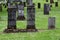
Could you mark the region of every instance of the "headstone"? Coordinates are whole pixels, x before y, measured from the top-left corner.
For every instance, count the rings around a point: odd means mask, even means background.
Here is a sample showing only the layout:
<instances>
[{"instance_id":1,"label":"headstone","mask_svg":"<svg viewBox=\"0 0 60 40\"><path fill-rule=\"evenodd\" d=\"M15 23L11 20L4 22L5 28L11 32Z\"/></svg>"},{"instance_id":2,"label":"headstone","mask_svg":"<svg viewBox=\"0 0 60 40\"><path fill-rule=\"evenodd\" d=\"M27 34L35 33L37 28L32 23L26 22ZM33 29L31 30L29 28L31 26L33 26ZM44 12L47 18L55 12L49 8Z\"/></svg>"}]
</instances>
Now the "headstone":
<instances>
[{"instance_id":1,"label":"headstone","mask_svg":"<svg viewBox=\"0 0 60 40\"><path fill-rule=\"evenodd\" d=\"M55 17L49 17L48 22L48 29L54 29L55 27Z\"/></svg>"},{"instance_id":2,"label":"headstone","mask_svg":"<svg viewBox=\"0 0 60 40\"><path fill-rule=\"evenodd\" d=\"M54 0L50 0L51 5L53 2L54 4Z\"/></svg>"},{"instance_id":3,"label":"headstone","mask_svg":"<svg viewBox=\"0 0 60 40\"><path fill-rule=\"evenodd\" d=\"M45 15L49 15L50 8L49 4L44 4L44 13Z\"/></svg>"},{"instance_id":4,"label":"headstone","mask_svg":"<svg viewBox=\"0 0 60 40\"><path fill-rule=\"evenodd\" d=\"M25 20L24 13L24 4L22 3L18 5L18 15L17 19L20 20Z\"/></svg>"},{"instance_id":5,"label":"headstone","mask_svg":"<svg viewBox=\"0 0 60 40\"><path fill-rule=\"evenodd\" d=\"M2 4L0 4L0 12L2 12Z\"/></svg>"},{"instance_id":6,"label":"headstone","mask_svg":"<svg viewBox=\"0 0 60 40\"><path fill-rule=\"evenodd\" d=\"M48 0L45 1L48 2Z\"/></svg>"},{"instance_id":7,"label":"headstone","mask_svg":"<svg viewBox=\"0 0 60 40\"><path fill-rule=\"evenodd\" d=\"M16 7L14 6L8 6L8 29L16 29Z\"/></svg>"},{"instance_id":8,"label":"headstone","mask_svg":"<svg viewBox=\"0 0 60 40\"><path fill-rule=\"evenodd\" d=\"M32 29L34 29L34 31L36 31L36 28L35 28L35 5L29 5L29 6L27 6L27 30L30 31L32 30L33 31ZM29 30L30 29L30 30Z\"/></svg>"},{"instance_id":9,"label":"headstone","mask_svg":"<svg viewBox=\"0 0 60 40\"><path fill-rule=\"evenodd\" d=\"M55 7L58 7L58 2L55 2Z\"/></svg>"},{"instance_id":10,"label":"headstone","mask_svg":"<svg viewBox=\"0 0 60 40\"><path fill-rule=\"evenodd\" d=\"M39 2L38 4L38 8L41 8L41 4Z\"/></svg>"}]
</instances>

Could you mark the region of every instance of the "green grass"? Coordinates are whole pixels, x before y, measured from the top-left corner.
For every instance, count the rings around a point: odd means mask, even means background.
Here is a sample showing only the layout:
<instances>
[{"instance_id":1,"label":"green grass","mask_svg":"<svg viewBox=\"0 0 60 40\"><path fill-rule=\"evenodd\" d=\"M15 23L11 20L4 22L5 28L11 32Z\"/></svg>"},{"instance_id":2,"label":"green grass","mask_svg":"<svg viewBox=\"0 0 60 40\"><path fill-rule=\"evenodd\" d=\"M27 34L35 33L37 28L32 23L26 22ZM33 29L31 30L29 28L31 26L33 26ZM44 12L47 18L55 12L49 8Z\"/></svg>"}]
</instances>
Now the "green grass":
<instances>
[{"instance_id":1,"label":"green grass","mask_svg":"<svg viewBox=\"0 0 60 40\"><path fill-rule=\"evenodd\" d=\"M43 6L45 2L46 4L45 0L33 0L34 3L36 3L36 14L35 12L36 16L36 22L35 20L36 24L36 27L37 29L42 29L39 31L37 32L29 32L25 33L27 32L23 33L19 32L21 33L3 33L4 30L7 26L7 14L9 13L6 12L6 8L3 7L3 12L0 12L0 17L1 19L0 20L4 20L5 21L0 21L0 40L60 40L60 4L59 2L59 7L52 6L54 7L50 8L53 10L50 11L50 15L44 15L43 12ZM48 18L51 17L56 17L56 28L59 28L57 29L51 30L47 30L48 28ZM21 29L26 28L27 23L26 19L25 21L17 21L17 28L23 28ZM37 3L40 2L42 4L41 9L38 9L37 7ZM27 16L26 9L25 7L24 14L27 19L27 17L26 14ZM44 29L46 30L41 30L43 29ZM54 4L53 3L53 5L54 5Z\"/></svg>"}]
</instances>

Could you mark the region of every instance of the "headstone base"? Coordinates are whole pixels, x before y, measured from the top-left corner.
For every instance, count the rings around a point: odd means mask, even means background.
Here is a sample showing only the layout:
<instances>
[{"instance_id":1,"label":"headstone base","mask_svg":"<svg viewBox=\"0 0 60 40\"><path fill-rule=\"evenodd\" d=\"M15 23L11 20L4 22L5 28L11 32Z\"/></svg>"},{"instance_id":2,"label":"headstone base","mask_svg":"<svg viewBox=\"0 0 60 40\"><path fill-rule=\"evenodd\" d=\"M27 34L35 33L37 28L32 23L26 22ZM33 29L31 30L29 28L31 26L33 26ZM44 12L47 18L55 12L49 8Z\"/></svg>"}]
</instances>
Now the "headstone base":
<instances>
[{"instance_id":1,"label":"headstone base","mask_svg":"<svg viewBox=\"0 0 60 40\"><path fill-rule=\"evenodd\" d=\"M49 12L45 12L47 13L44 13L44 15L49 15Z\"/></svg>"},{"instance_id":2,"label":"headstone base","mask_svg":"<svg viewBox=\"0 0 60 40\"><path fill-rule=\"evenodd\" d=\"M27 29L36 29L35 26L36 25L27 25Z\"/></svg>"},{"instance_id":3,"label":"headstone base","mask_svg":"<svg viewBox=\"0 0 60 40\"><path fill-rule=\"evenodd\" d=\"M19 29L5 29L4 32L7 33L18 33L19 31Z\"/></svg>"},{"instance_id":4,"label":"headstone base","mask_svg":"<svg viewBox=\"0 0 60 40\"><path fill-rule=\"evenodd\" d=\"M4 33L13 33L24 32L37 32L37 29L6 29L5 28Z\"/></svg>"},{"instance_id":5,"label":"headstone base","mask_svg":"<svg viewBox=\"0 0 60 40\"><path fill-rule=\"evenodd\" d=\"M37 29L20 29L20 32L37 32Z\"/></svg>"},{"instance_id":6,"label":"headstone base","mask_svg":"<svg viewBox=\"0 0 60 40\"><path fill-rule=\"evenodd\" d=\"M14 26L7 27L7 29L16 29L16 25ZM9 26L9 25L8 24L8 26Z\"/></svg>"},{"instance_id":7,"label":"headstone base","mask_svg":"<svg viewBox=\"0 0 60 40\"><path fill-rule=\"evenodd\" d=\"M48 29L55 29L55 26L49 26Z\"/></svg>"},{"instance_id":8,"label":"headstone base","mask_svg":"<svg viewBox=\"0 0 60 40\"><path fill-rule=\"evenodd\" d=\"M25 17L23 16L19 16L18 15L17 20L25 20Z\"/></svg>"}]
</instances>

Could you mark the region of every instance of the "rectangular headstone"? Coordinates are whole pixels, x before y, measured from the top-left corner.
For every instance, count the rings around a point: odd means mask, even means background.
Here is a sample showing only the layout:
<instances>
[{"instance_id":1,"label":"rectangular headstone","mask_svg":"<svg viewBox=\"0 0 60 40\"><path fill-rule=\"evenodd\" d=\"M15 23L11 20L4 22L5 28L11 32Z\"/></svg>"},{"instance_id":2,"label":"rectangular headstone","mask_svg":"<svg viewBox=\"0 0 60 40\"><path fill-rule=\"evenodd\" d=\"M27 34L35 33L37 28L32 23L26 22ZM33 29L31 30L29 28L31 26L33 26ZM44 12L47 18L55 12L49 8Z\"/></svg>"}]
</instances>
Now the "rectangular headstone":
<instances>
[{"instance_id":1,"label":"rectangular headstone","mask_svg":"<svg viewBox=\"0 0 60 40\"><path fill-rule=\"evenodd\" d=\"M41 8L41 4L39 2L38 4L38 8Z\"/></svg>"},{"instance_id":2,"label":"rectangular headstone","mask_svg":"<svg viewBox=\"0 0 60 40\"><path fill-rule=\"evenodd\" d=\"M33 5L29 5L31 6L27 6L27 29L36 29L35 26L35 6Z\"/></svg>"},{"instance_id":3,"label":"rectangular headstone","mask_svg":"<svg viewBox=\"0 0 60 40\"><path fill-rule=\"evenodd\" d=\"M58 7L58 2L55 2L55 7Z\"/></svg>"},{"instance_id":4,"label":"rectangular headstone","mask_svg":"<svg viewBox=\"0 0 60 40\"><path fill-rule=\"evenodd\" d=\"M8 6L8 29L16 29L16 7L14 6Z\"/></svg>"},{"instance_id":5,"label":"rectangular headstone","mask_svg":"<svg viewBox=\"0 0 60 40\"><path fill-rule=\"evenodd\" d=\"M54 29L55 27L55 17L49 17L48 22L48 29Z\"/></svg>"},{"instance_id":6,"label":"rectangular headstone","mask_svg":"<svg viewBox=\"0 0 60 40\"><path fill-rule=\"evenodd\" d=\"M50 10L50 8L49 4L44 4L44 14L48 15Z\"/></svg>"}]
</instances>

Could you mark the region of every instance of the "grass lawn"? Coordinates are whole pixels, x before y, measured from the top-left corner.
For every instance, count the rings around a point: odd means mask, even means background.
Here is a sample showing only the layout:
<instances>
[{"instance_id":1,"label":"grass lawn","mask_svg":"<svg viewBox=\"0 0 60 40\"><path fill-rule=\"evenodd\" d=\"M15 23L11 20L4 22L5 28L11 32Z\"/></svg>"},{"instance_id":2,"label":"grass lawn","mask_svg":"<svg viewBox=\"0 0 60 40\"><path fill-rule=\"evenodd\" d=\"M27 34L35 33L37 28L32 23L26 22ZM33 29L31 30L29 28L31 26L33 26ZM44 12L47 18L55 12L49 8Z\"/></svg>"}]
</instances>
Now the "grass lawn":
<instances>
[{"instance_id":1,"label":"grass lawn","mask_svg":"<svg viewBox=\"0 0 60 40\"><path fill-rule=\"evenodd\" d=\"M36 14L35 12L36 16L36 22L35 20L36 24L36 28L38 29L42 29L37 32L29 32L25 33L27 32L23 33L22 32L18 33L3 33L4 30L7 26L7 17L8 19L7 14L8 14L6 10L7 9L3 7L3 12L0 12L0 20L4 20L2 21L0 21L0 40L60 40L60 4L59 2L59 7L55 7L54 3L52 8L51 9L53 10L50 11L50 15L44 15L43 12L43 6L45 2L46 4L45 0L33 0L34 3L36 3ZM48 28L48 18L51 17L56 17L56 29L52 30L47 30ZM23 28L21 29L26 28L27 23L26 19L25 21L17 21L17 28ZM40 9L37 8L37 3L40 2L42 4ZM27 16L26 9L25 7L24 13L25 17L27 17L26 14ZM44 29L46 30L43 30Z\"/></svg>"}]
</instances>

